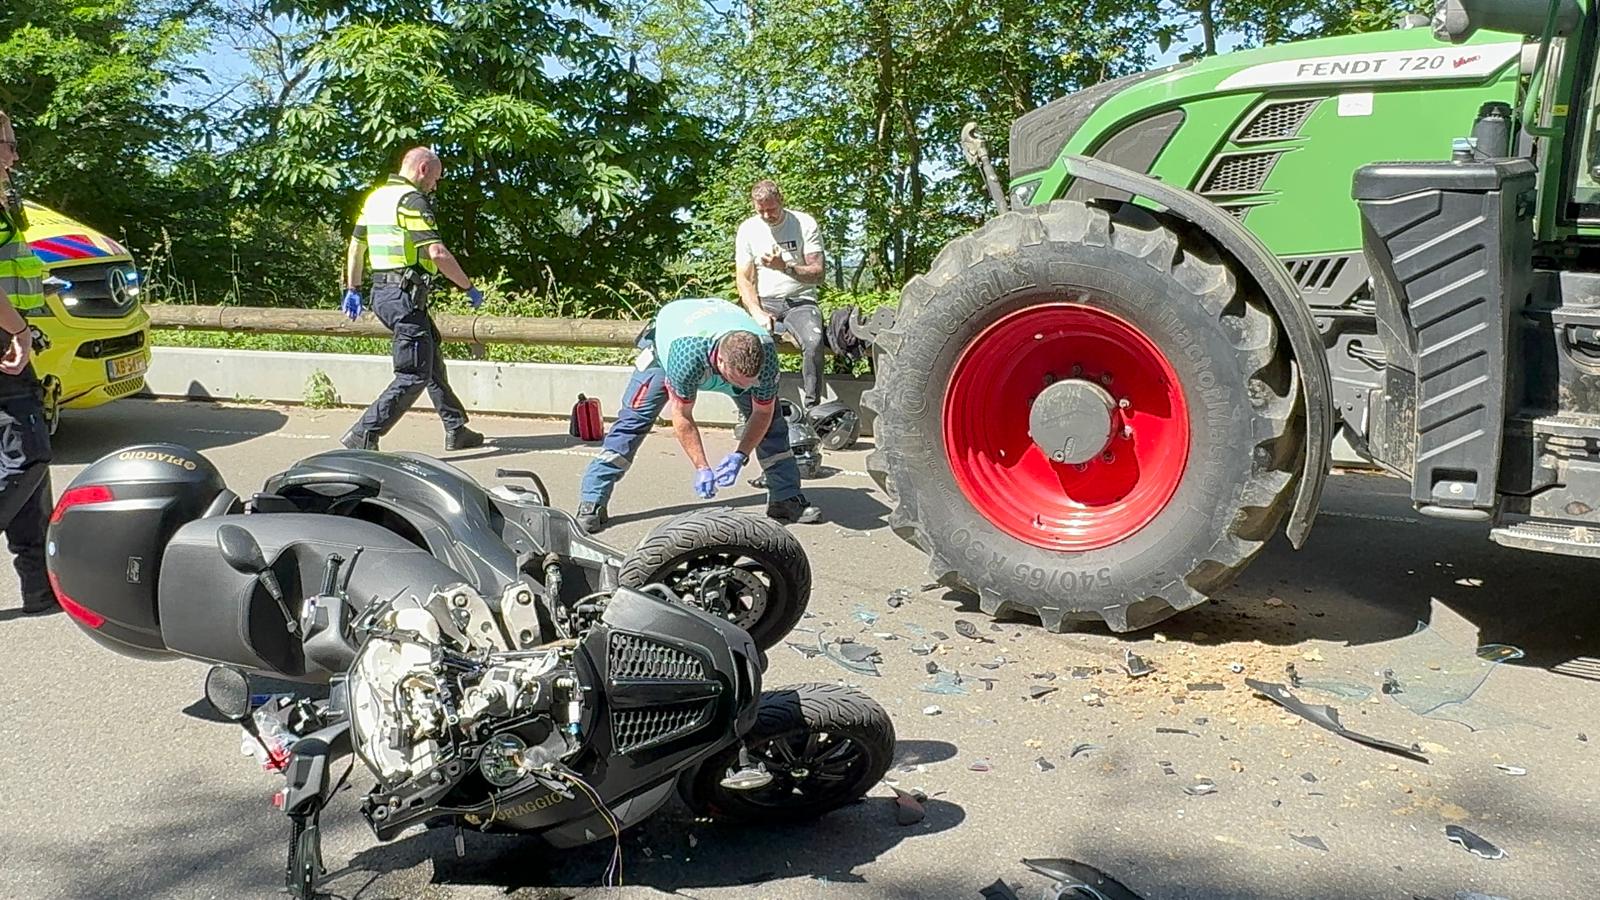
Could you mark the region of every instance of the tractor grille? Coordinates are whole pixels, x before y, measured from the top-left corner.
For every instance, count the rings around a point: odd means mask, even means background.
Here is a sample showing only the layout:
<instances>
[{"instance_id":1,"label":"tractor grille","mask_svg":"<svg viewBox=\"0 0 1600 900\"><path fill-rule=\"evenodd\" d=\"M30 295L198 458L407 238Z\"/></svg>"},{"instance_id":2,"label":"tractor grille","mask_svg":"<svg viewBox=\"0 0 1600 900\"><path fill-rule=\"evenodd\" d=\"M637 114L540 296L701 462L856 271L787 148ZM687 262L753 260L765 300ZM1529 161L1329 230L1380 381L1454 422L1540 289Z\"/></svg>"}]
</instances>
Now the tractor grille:
<instances>
[{"instance_id":1,"label":"tractor grille","mask_svg":"<svg viewBox=\"0 0 1600 900\"><path fill-rule=\"evenodd\" d=\"M1289 270L1302 292L1326 292L1332 288L1344 270L1350 258L1345 256L1297 259L1289 264Z\"/></svg>"},{"instance_id":2,"label":"tractor grille","mask_svg":"<svg viewBox=\"0 0 1600 900\"><path fill-rule=\"evenodd\" d=\"M1243 222L1253 207L1246 205L1233 205L1229 206L1223 206L1224 211L1231 215L1238 221Z\"/></svg>"},{"instance_id":3,"label":"tractor grille","mask_svg":"<svg viewBox=\"0 0 1600 900\"><path fill-rule=\"evenodd\" d=\"M689 704L638 710L614 710L612 714L612 727L614 750L620 754L626 754L668 741L693 732L708 721L714 709L715 701L698 701Z\"/></svg>"},{"instance_id":4,"label":"tractor grille","mask_svg":"<svg viewBox=\"0 0 1600 900\"><path fill-rule=\"evenodd\" d=\"M1260 190L1280 155L1277 151L1238 153L1220 156L1213 162L1209 173L1203 180L1200 193L1205 195L1253 193Z\"/></svg>"},{"instance_id":5,"label":"tractor grille","mask_svg":"<svg viewBox=\"0 0 1600 900\"><path fill-rule=\"evenodd\" d=\"M707 678L703 664L696 658L680 650L636 635L614 632L610 635L609 654L609 674L614 678L684 679L703 680Z\"/></svg>"},{"instance_id":6,"label":"tractor grille","mask_svg":"<svg viewBox=\"0 0 1600 900\"><path fill-rule=\"evenodd\" d=\"M1259 106L1236 135L1235 143L1282 140L1295 137L1310 114L1322 101L1320 97L1311 99L1270 102Z\"/></svg>"}]
</instances>

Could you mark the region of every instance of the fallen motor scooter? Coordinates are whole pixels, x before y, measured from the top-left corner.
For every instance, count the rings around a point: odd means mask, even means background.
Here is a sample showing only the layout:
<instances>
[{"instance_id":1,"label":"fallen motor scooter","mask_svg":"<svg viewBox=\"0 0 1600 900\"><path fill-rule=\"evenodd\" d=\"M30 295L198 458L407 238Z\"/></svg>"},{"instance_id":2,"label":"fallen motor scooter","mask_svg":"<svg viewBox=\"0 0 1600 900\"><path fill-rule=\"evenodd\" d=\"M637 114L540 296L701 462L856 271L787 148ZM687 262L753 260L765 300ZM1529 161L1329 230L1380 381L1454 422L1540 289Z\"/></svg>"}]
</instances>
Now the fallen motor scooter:
<instances>
[{"instance_id":1,"label":"fallen motor scooter","mask_svg":"<svg viewBox=\"0 0 1600 900\"><path fill-rule=\"evenodd\" d=\"M575 596L574 575L564 588L521 576L496 598L479 589L497 583L478 570L469 577L412 533L349 511L303 512L284 500L285 483L243 504L205 457L178 445L126 447L88 466L62 494L49 526L49 576L61 604L86 634L120 654L151 659L187 658L215 663L205 685L213 707L244 726L287 779L280 803L292 822L287 877L292 896L313 898L325 873L320 856L320 813L340 786L330 776L333 761L353 754L376 778L360 809L380 841L425 822L537 835L558 849L619 835L678 794L702 814L758 821L804 820L856 800L880 780L893 757L894 728L883 708L859 692L827 684L763 690L764 658L748 631L677 594L666 583L612 584ZM292 698L252 711L247 671L329 686L327 699ZM601 557L584 567L548 544L514 551L566 580L569 570L610 579L611 555L585 543L580 551ZM579 533L568 515L541 505L521 521L569 522L542 535ZM469 493L434 498L446 514ZM506 543L481 535L488 557Z\"/></svg>"}]
</instances>

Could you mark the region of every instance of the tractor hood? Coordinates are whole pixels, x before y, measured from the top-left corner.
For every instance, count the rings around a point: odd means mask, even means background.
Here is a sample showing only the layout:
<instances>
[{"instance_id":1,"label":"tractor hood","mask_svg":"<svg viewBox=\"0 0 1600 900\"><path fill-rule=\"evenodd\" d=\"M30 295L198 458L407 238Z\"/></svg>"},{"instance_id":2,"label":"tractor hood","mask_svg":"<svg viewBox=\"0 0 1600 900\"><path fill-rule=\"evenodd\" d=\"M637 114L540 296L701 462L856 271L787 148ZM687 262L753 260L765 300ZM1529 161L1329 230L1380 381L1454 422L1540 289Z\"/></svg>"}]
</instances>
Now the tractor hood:
<instances>
[{"instance_id":1,"label":"tractor hood","mask_svg":"<svg viewBox=\"0 0 1600 900\"><path fill-rule=\"evenodd\" d=\"M1521 36L1482 31L1460 46L1440 41L1424 26L1295 42L1185 62L1104 82L1046 104L1014 120L1010 135L1008 167L1013 184L1033 178L1052 167L1064 152L1092 155L1140 172L1148 172L1157 154L1183 122L1183 109L1203 101L1229 95L1276 95L1308 90L1330 91L1379 89L1401 85L1489 84L1518 63L1524 48ZM1119 135L1160 119L1159 125L1147 126L1148 135Z\"/></svg>"}]
</instances>

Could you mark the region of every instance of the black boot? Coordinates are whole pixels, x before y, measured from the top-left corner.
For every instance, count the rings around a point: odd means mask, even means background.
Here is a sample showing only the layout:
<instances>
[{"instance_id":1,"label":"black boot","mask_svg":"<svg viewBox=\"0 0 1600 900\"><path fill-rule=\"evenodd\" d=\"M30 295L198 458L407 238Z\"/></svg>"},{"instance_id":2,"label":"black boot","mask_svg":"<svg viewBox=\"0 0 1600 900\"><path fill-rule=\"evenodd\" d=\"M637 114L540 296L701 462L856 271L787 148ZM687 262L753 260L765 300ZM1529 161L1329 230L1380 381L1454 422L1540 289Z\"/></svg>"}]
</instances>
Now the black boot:
<instances>
[{"instance_id":1,"label":"black boot","mask_svg":"<svg viewBox=\"0 0 1600 900\"><path fill-rule=\"evenodd\" d=\"M767 509L768 517L781 522L794 522L804 524L819 522L822 514L820 508L809 503L802 494L778 502L769 502Z\"/></svg>"},{"instance_id":2,"label":"black boot","mask_svg":"<svg viewBox=\"0 0 1600 900\"><path fill-rule=\"evenodd\" d=\"M445 450L452 451L480 447L484 442L484 436L466 426L463 426L447 433L445 441Z\"/></svg>"},{"instance_id":3,"label":"black boot","mask_svg":"<svg viewBox=\"0 0 1600 900\"><path fill-rule=\"evenodd\" d=\"M605 506L591 501L580 502L577 512L576 518L579 525L585 532L593 534L603 530L608 520L608 516Z\"/></svg>"},{"instance_id":4,"label":"black boot","mask_svg":"<svg viewBox=\"0 0 1600 900\"><path fill-rule=\"evenodd\" d=\"M371 450L375 451L379 449L378 437L370 432L360 434L356 430L356 426L352 426L340 439L341 444L348 449L357 450Z\"/></svg>"}]
</instances>

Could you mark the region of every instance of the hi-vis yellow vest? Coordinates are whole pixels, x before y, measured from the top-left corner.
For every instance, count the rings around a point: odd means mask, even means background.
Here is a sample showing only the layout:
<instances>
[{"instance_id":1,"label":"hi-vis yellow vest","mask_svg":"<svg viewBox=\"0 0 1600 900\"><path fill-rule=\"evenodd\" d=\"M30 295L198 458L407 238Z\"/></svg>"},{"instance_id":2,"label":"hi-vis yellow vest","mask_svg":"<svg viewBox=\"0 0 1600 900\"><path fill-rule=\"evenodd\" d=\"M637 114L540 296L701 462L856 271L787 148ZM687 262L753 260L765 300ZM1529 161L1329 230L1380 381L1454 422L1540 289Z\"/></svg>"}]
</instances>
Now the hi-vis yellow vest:
<instances>
[{"instance_id":1,"label":"hi-vis yellow vest","mask_svg":"<svg viewBox=\"0 0 1600 900\"><path fill-rule=\"evenodd\" d=\"M373 271L394 270L416 266L433 275L438 271L431 258L423 257L419 260L418 249L411 239L412 226L417 230L424 230L425 224L399 206L401 201L407 195L416 191L416 187L402 180L393 180L378 187L367 196L359 220L366 230L368 265Z\"/></svg>"},{"instance_id":2,"label":"hi-vis yellow vest","mask_svg":"<svg viewBox=\"0 0 1600 900\"><path fill-rule=\"evenodd\" d=\"M45 307L43 280L46 272L44 264L33 252L26 241L21 218L0 208L0 288L8 296L12 306L20 312Z\"/></svg>"}]
</instances>

